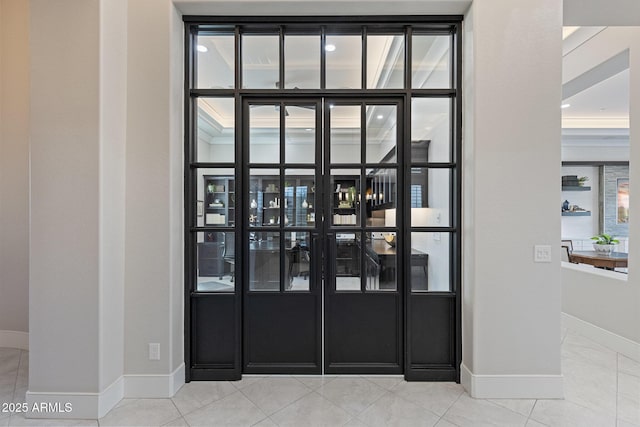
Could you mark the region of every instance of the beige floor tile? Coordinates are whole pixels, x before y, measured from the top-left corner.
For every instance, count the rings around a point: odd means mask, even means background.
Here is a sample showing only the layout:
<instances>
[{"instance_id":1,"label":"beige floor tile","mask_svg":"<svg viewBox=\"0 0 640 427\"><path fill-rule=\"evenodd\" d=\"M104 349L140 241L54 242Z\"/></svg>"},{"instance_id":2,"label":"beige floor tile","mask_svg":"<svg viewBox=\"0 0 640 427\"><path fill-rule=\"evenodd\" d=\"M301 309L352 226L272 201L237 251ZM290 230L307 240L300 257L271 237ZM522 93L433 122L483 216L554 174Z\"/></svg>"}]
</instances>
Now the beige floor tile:
<instances>
[{"instance_id":1,"label":"beige floor tile","mask_svg":"<svg viewBox=\"0 0 640 427\"><path fill-rule=\"evenodd\" d=\"M562 363L564 380L564 396L566 400L591 409L609 416L616 417L616 392L617 376L616 371L603 368L597 364L593 364L582 359L575 359L570 356L566 356Z\"/></svg>"},{"instance_id":2,"label":"beige floor tile","mask_svg":"<svg viewBox=\"0 0 640 427\"><path fill-rule=\"evenodd\" d=\"M261 409L265 414L269 416L299 399L312 391L296 379L291 377L268 377L256 382L249 386L242 389L241 391L244 395Z\"/></svg>"},{"instance_id":3,"label":"beige floor tile","mask_svg":"<svg viewBox=\"0 0 640 427\"><path fill-rule=\"evenodd\" d=\"M532 412L531 419L552 427L584 427L588 426L607 427L614 427L616 423L615 417L602 414L576 404L566 400L538 400Z\"/></svg>"},{"instance_id":4,"label":"beige floor tile","mask_svg":"<svg viewBox=\"0 0 640 427\"><path fill-rule=\"evenodd\" d=\"M418 405L402 398L395 394L388 393L376 401L357 417L364 423L373 427L392 426L414 426L429 427L433 426L439 421L440 417Z\"/></svg>"},{"instance_id":5,"label":"beige floor tile","mask_svg":"<svg viewBox=\"0 0 640 427\"><path fill-rule=\"evenodd\" d=\"M265 419L252 426L254 427L278 427L278 425L269 418L265 418Z\"/></svg>"},{"instance_id":6,"label":"beige floor tile","mask_svg":"<svg viewBox=\"0 0 640 427\"><path fill-rule=\"evenodd\" d=\"M497 404L527 417L529 417L534 406L536 401L535 399L487 399L491 402Z\"/></svg>"},{"instance_id":7,"label":"beige floor tile","mask_svg":"<svg viewBox=\"0 0 640 427\"><path fill-rule=\"evenodd\" d=\"M345 427L370 427L365 423L358 419L354 417L348 422L343 426Z\"/></svg>"},{"instance_id":8,"label":"beige floor tile","mask_svg":"<svg viewBox=\"0 0 640 427\"><path fill-rule=\"evenodd\" d=\"M179 418L171 421L163 425L163 427L189 427L189 425L183 417Z\"/></svg>"},{"instance_id":9,"label":"beige floor tile","mask_svg":"<svg viewBox=\"0 0 640 427\"><path fill-rule=\"evenodd\" d=\"M464 391L463 387L459 384L446 382L405 382L403 381L393 388L392 392L405 399L433 412L438 416L442 416L461 395Z\"/></svg>"},{"instance_id":10,"label":"beige floor tile","mask_svg":"<svg viewBox=\"0 0 640 427\"><path fill-rule=\"evenodd\" d=\"M241 380L237 381L231 381L230 383L235 386L238 390L241 390L265 378L268 378L268 376L246 376L245 374Z\"/></svg>"},{"instance_id":11,"label":"beige floor tile","mask_svg":"<svg viewBox=\"0 0 640 427\"><path fill-rule=\"evenodd\" d=\"M297 376L296 379L309 388L313 390L316 390L322 386L327 384L336 378L335 376L319 376L315 377L305 376Z\"/></svg>"},{"instance_id":12,"label":"beige floor tile","mask_svg":"<svg viewBox=\"0 0 640 427\"><path fill-rule=\"evenodd\" d=\"M347 412L315 392L312 392L274 414L270 417L278 426L341 426L348 422L352 417Z\"/></svg>"},{"instance_id":13,"label":"beige floor tile","mask_svg":"<svg viewBox=\"0 0 640 427\"><path fill-rule=\"evenodd\" d=\"M586 338L569 331L562 345L561 352L563 360L567 358L575 361L582 362L597 366L601 368L610 370L617 371L617 353Z\"/></svg>"},{"instance_id":14,"label":"beige floor tile","mask_svg":"<svg viewBox=\"0 0 640 427\"><path fill-rule=\"evenodd\" d=\"M547 427L546 425L532 419L529 419L527 422L526 427Z\"/></svg>"},{"instance_id":15,"label":"beige floor tile","mask_svg":"<svg viewBox=\"0 0 640 427\"><path fill-rule=\"evenodd\" d=\"M251 426L265 419L266 415L259 408L240 392L236 392L220 400L214 402L189 414L184 417L188 424L193 427L204 426Z\"/></svg>"},{"instance_id":16,"label":"beige floor tile","mask_svg":"<svg viewBox=\"0 0 640 427\"><path fill-rule=\"evenodd\" d=\"M0 348L0 379L7 378L15 377L17 373L19 366L21 350L17 349L5 348Z\"/></svg>"},{"instance_id":17,"label":"beige floor tile","mask_svg":"<svg viewBox=\"0 0 640 427\"><path fill-rule=\"evenodd\" d=\"M176 419L181 416L173 403L170 399L124 399L104 417L99 420L100 426L126 426L149 425L159 426Z\"/></svg>"},{"instance_id":18,"label":"beige floor tile","mask_svg":"<svg viewBox=\"0 0 640 427\"><path fill-rule=\"evenodd\" d=\"M436 427L460 427L448 421L443 418L441 418L435 426Z\"/></svg>"},{"instance_id":19,"label":"beige floor tile","mask_svg":"<svg viewBox=\"0 0 640 427\"><path fill-rule=\"evenodd\" d=\"M618 419L620 419L633 424L640 425L640 377L635 376L622 373L618 374L618 389L617 412Z\"/></svg>"},{"instance_id":20,"label":"beige floor tile","mask_svg":"<svg viewBox=\"0 0 640 427\"><path fill-rule=\"evenodd\" d=\"M619 372L640 377L640 362L636 361L621 354L618 354L618 368Z\"/></svg>"},{"instance_id":21,"label":"beige floor tile","mask_svg":"<svg viewBox=\"0 0 640 427\"><path fill-rule=\"evenodd\" d=\"M225 381L194 381L183 385L176 395L171 399L183 416L197 409L229 395L238 390L229 382Z\"/></svg>"},{"instance_id":22,"label":"beige floor tile","mask_svg":"<svg viewBox=\"0 0 640 427\"><path fill-rule=\"evenodd\" d=\"M373 377L365 376L365 378L377 385L387 390L391 390L399 384L405 380L401 377L389 377L383 376Z\"/></svg>"},{"instance_id":23,"label":"beige floor tile","mask_svg":"<svg viewBox=\"0 0 640 427\"><path fill-rule=\"evenodd\" d=\"M485 400L471 398L468 394L464 393L444 415L444 419L461 427L474 426L503 426L507 427L526 426L527 418L508 409Z\"/></svg>"},{"instance_id":24,"label":"beige floor tile","mask_svg":"<svg viewBox=\"0 0 640 427\"><path fill-rule=\"evenodd\" d=\"M619 419L617 423L617 427L640 427L640 425L632 423L630 423L624 420L620 419Z\"/></svg>"},{"instance_id":25,"label":"beige floor tile","mask_svg":"<svg viewBox=\"0 0 640 427\"><path fill-rule=\"evenodd\" d=\"M385 394L385 390L381 387L363 378L355 377L340 377L319 388L317 392L352 415L358 415L376 400Z\"/></svg>"}]
</instances>

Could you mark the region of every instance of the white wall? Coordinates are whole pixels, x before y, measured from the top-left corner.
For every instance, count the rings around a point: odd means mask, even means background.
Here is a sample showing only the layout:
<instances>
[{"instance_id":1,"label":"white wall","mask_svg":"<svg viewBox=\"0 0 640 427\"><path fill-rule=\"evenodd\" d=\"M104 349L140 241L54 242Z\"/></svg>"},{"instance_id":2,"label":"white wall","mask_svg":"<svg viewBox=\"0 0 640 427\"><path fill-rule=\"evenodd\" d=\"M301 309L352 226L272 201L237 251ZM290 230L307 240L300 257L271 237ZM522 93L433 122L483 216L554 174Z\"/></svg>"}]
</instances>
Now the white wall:
<instances>
[{"instance_id":1,"label":"white wall","mask_svg":"<svg viewBox=\"0 0 640 427\"><path fill-rule=\"evenodd\" d=\"M32 399L42 399L33 393L62 392L94 393L98 391L99 329L99 223L100 219L99 130L100 109L99 102L100 81L99 44L99 0L61 0L53 3L48 0L32 0L31 5L30 40L31 66L31 208L29 313L30 317L29 390Z\"/></svg>"},{"instance_id":2,"label":"white wall","mask_svg":"<svg viewBox=\"0 0 640 427\"><path fill-rule=\"evenodd\" d=\"M100 355L99 390L103 390L122 377L124 366L124 290L125 248L125 190L126 126L127 112L126 93L127 85L126 56L127 34L127 0L100 0L100 91L99 95L100 111L100 149L99 156L100 166L99 202L100 208L99 241L100 245L99 274L99 301Z\"/></svg>"},{"instance_id":3,"label":"white wall","mask_svg":"<svg viewBox=\"0 0 640 427\"><path fill-rule=\"evenodd\" d=\"M557 199L560 176L561 29L562 23L561 2L554 0L529 0L517 2L503 1L474 2L467 17L465 36L474 40L465 46L471 58L464 65L474 67L465 84L465 120L474 119L465 122L464 159L464 189L466 196L463 210L466 218L463 239L466 246L463 273L464 327L473 322L473 328L464 331L462 381L474 397L562 397L562 383L560 360L560 261L559 251L552 251L552 263L533 263L534 245L542 244L556 247L560 228ZM522 191L531 177L537 178L536 190ZM531 57L536 57L535 66L531 65Z\"/></svg>"},{"instance_id":4,"label":"white wall","mask_svg":"<svg viewBox=\"0 0 640 427\"><path fill-rule=\"evenodd\" d=\"M125 332L125 374L133 375L150 374L169 374L179 368L183 361L182 313L183 273L182 161L183 157L182 109L183 67L181 24L170 0L140 0L129 2L128 15L127 147L126 186L126 253L125 322L128 326ZM147 344L160 343L161 361L148 361Z\"/></svg>"},{"instance_id":5,"label":"white wall","mask_svg":"<svg viewBox=\"0 0 640 427\"><path fill-rule=\"evenodd\" d=\"M29 226L28 222L29 204L29 18L29 2L25 0L0 0L0 347L7 346L28 347L28 340L29 242Z\"/></svg>"}]
</instances>

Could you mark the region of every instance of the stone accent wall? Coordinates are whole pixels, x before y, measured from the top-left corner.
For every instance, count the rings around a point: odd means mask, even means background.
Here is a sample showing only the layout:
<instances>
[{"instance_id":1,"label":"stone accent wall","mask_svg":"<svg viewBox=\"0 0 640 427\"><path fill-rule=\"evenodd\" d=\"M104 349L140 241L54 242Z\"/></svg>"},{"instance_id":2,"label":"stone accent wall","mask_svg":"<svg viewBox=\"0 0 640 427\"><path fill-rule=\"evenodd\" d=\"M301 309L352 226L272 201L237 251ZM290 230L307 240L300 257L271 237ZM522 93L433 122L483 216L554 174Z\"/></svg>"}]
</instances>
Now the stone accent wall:
<instances>
[{"instance_id":1,"label":"stone accent wall","mask_svg":"<svg viewBox=\"0 0 640 427\"><path fill-rule=\"evenodd\" d=\"M605 233L620 237L628 237L629 233L628 228L628 224L617 224L617 182L618 178L629 178L629 166L604 166L603 175L604 203L604 207L603 224Z\"/></svg>"}]
</instances>

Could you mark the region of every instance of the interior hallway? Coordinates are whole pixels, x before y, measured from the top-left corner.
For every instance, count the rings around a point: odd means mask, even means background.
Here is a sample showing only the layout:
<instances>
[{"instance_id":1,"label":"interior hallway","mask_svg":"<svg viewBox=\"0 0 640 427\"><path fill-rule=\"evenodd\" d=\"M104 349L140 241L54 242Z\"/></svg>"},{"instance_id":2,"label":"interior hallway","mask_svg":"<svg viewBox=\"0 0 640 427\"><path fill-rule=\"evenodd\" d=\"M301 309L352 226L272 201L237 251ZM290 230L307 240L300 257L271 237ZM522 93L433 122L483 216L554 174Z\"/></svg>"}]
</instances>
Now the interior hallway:
<instances>
[{"instance_id":1,"label":"interior hallway","mask_svg":"<svg viewBox=\"0 0 640 427\"><path fill-rule=\"evenodd\" d=\"M315 425L338 426L484 426L560 426L625 427L640 426L640 363L597 344L565 328L562 333L562 366L565 382L565 400L491 400L471 399L459 384L451 383L407 383L399 377L370 377L360 376L315 378L293 376L247 377L237 382L192 382L183 386L173 399L125 399L103 418L96 420L28 420L19 414L11 415L0 412L0 426L214 426L227 425L250 426L308 426ZM28 376L28 351L0 348L0 402L24 402Z\"/></svg>"}]
</instances>

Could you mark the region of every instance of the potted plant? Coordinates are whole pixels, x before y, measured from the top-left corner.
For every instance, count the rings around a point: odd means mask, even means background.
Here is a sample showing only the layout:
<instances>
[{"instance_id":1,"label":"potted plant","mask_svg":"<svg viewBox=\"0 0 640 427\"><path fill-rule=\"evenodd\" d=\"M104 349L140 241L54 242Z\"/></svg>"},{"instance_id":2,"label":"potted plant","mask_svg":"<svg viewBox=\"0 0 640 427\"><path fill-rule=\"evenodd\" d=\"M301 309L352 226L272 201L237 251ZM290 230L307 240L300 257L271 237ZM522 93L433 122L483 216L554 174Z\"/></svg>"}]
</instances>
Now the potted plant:
<instances>
[{"instance_id":1,"label":"potted plant","mask_svg":"<svg viewBox=\"0 0 640 427\"><path fill-rule=\"evenodd\" d=\"M594 240L593 246L595 251L606 254L610 254L613 250L615 246L619 241L612 236L604 233L597 235L592 237L591 239Z\"/></svg>"}]
</instances>

